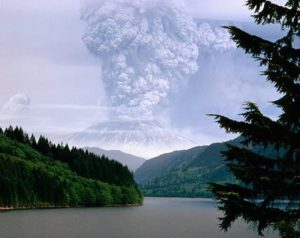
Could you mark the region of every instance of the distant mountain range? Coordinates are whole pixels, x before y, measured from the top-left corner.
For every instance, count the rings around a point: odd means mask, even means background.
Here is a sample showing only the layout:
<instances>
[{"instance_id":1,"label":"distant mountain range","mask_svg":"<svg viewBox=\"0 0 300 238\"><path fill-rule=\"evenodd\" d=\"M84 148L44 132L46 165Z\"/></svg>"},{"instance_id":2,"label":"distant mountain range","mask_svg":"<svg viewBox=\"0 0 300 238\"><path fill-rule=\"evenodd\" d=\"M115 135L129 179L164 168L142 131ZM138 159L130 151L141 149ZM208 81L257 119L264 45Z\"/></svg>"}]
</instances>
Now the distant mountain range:
<instances>
[{"instance_id":1,"label":"distant mountain range","mask_svg":"<svg viewBox=\"0 0 300 238\"><path fill-rule=\"evenodd\" d=\"M207 189L207 183L212 182L234 182L235 179L229 172L224 162L224 158L221 153L223 151L227 149L225 143L236 145L238 145L242 138L238 138L234 140L222 143L215 143L208 146L201 146L192 148L187 150L177 151L162 155L146 161L135 173L135 178L146 196L178 196L193 197L204 196L208 197L212 195L210 193Z\"/></svg>"},{"instance_id":2,"label":"distant mountain range","mask_svg":"<svg viewBox=\"0 0 300 238\"><path fill-rule=\"evenodd\" d=\"M143 158L123 152L119 150L106 150L95 147L86 147L82 149L85 149L94 154L100 156L104 155L111 159L115 160L125 165L132 171L134 171L142 165L146 160Z\"/></svg>"}]
</instances>

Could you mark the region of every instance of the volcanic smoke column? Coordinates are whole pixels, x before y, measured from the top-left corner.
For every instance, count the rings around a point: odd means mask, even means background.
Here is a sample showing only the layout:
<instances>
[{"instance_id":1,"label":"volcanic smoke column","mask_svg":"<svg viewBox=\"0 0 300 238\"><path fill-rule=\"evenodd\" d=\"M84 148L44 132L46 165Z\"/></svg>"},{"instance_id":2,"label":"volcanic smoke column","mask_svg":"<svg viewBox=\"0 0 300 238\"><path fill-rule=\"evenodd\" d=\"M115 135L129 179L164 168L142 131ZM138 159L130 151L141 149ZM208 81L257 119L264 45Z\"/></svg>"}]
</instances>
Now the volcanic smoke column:
<instances>
[{"instance_id":1,"label":"volcanic smoke column","mask_svg":"<svg viewBox=\"0 0 300 238\"><path fill-rule=\"evenodd\" d=\"M83 40L90 51L102 60L103 79L110 106L122 108L135 117L151 117L154 108L172 91L179 87L194 73L198 70L197 60L199 52L198 47L198 36L197 27L192 19L163 1L150 1L121 0L117 1L102 1L87 3L83 6L82 17L87 26L84 34Z\"/></svg>"}]
</instances>

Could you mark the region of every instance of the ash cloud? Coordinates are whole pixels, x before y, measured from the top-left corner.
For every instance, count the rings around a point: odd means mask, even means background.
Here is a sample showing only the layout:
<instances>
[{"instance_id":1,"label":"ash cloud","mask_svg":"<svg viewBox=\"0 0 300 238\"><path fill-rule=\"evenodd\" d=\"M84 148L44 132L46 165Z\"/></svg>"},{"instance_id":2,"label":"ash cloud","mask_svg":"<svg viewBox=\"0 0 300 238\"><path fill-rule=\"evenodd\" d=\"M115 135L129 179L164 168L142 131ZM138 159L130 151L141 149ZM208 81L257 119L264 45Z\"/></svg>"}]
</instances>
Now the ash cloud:
<instances>
[{"instance_id":1,"label":"ash cloud","mask_svg":"<svg viewBox=\"0 0 300 238\"><path fill-rule=\"evenodd\" d=\"M195 73L202 67L198 63L198 58L202 48L209 48L222 51L235 47L224 29L215 29L206 23L197 25L191 17L178 10L175 6L167 1L145 1L117 0L115 1L84 1L82 7L82 18L86 23L86 29L83 36L83 40L90 52L102 60L102 75L108 99L109 106L118 107L135 116L152 116L153 109L164 100L171 92L176 91L181 86Z\"/></svg>"}]
</instances>

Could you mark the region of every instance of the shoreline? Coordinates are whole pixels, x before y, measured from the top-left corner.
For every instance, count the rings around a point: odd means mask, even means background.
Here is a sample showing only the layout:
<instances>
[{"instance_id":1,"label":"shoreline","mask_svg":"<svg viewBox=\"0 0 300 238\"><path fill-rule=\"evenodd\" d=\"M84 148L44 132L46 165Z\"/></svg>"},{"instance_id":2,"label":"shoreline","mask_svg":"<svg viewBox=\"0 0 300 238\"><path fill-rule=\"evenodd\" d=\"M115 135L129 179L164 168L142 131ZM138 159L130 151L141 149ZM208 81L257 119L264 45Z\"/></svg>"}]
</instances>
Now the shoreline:
<instances>
[{"instance_id":1,"label":"shoreline","mask_svg":"<svg viewBox=\"0 0 300 238\"><path fill-rule=\"evenodd\" d=\"M91 207L85 206L36 206L22 207L4 206L0 206L0 212L10 211L21 210L32 210L39 209L37 210L50 209L59 209L78 208L96 208L115 207L132 207L143 206L143 203L135 203L131 204L116 204L101 206L89 206Z\"/></svg>"}]
</instances>

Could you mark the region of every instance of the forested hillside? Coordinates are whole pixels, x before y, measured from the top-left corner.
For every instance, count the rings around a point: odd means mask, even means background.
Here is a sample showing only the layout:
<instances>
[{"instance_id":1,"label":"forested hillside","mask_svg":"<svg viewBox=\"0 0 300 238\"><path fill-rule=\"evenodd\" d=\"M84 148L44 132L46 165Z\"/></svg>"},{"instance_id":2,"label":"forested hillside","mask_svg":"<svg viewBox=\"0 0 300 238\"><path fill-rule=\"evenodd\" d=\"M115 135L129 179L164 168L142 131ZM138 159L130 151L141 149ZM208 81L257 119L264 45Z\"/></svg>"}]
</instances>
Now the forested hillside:
<instances>
[{"instance_id":1,"label":"forested hillside","mask_svg":"<svg viewBox=\"0 0 300 238\"><path fill-rule=\"evenodd\" d=\"M236 183L237 181L227 168L222 153L227 150L226 144L241 146L240 143L242 137L235 138L237 139L222 143L214 143L208 146L195 147L187 150L177 151L161 155L152 159L146 161L134 174L135 178L141 189L146 196L201 197L211 197L212 195L208 188L208 184L212 182L225 183ZM262 155L273 157L279 156L285 152L284 150L277 150L272 147L254 146L247 146L250 150Z\"/></svg>"},{"instance_id":2,"label":"forested hillside","mask_svg":"<svg viewBox=\"0 0 300 238\"><path fill-rule=\"evenodd\" d=\"M142 203L142 196L134 182L133 175L128 169L118 162L109 159L103 156L99 157L82 149L70 148L64 144L56 145L52 143L46 138L41 136L37 141L34 136L29 136L20 128L15 128L9 127L4 131L0 130L0 206L21 207L41 207L64 206L99 206L119 204Z\"/></svg>"},{"instance_id":3,"label":"forested hillside","mask_svg":"<svg viewBox=\"0 0 300 238\"><path fill-rule=\"evenodd\" d=\"M154 179L164 175L173 170L178 169L186 165L194 159L201 153L202 153L207 146L200 146L185 150L181 150L168 153L160 155L154 158L145 161L143 165L139 168L138 168L134 174L136 181L140 184L144 184Z\"/></svg>"},{"instance_id":4,"label":"forested hillside","mask_svg":"<svg viewBox=\"0 0 300 238\"><path fill-rule=\"evenodd\" d=\"M221 152L226 150L225 143L215 143L208 146L199 147L195 147L188 150L177 151L156 157L145 162L135 173L135 177L145 195L152 196L169 196L192 197L209 197L213 195L208 190L208 183L213 182L235 182L234 177L229 172L226 166ZM239 144L240 138L227 142L235 145Z\"/></svg>"}]
</instances>

